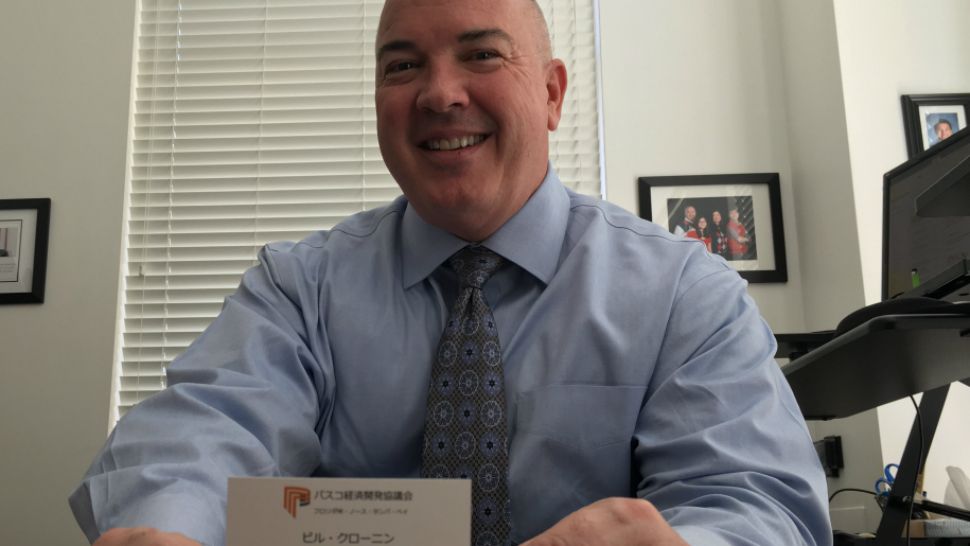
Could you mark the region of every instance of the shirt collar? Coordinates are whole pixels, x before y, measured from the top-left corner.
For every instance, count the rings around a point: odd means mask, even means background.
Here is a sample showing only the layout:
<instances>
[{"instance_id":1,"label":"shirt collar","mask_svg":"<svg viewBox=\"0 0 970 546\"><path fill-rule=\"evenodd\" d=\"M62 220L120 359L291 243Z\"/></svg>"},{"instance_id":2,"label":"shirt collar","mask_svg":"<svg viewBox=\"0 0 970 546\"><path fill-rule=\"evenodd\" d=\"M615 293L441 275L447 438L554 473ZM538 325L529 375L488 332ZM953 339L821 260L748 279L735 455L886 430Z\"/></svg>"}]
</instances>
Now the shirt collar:
<instances>
[{"instance_id":1,"label":"shirt collar","mask_svg":"<svg viewBox=\"0 0 970 546\"><path fill-rule=\"evenodd\" d=\"M570 199L550 163L545 178L538 188L519 211L482 244L527 271L545 284L549 283L556 270L567 226ZM411 207L406 207L402 223L403 272L402 280L405 290L427 277L448 258L469 243L450 233L425 222Z\"/></svg>"}]
</instances>

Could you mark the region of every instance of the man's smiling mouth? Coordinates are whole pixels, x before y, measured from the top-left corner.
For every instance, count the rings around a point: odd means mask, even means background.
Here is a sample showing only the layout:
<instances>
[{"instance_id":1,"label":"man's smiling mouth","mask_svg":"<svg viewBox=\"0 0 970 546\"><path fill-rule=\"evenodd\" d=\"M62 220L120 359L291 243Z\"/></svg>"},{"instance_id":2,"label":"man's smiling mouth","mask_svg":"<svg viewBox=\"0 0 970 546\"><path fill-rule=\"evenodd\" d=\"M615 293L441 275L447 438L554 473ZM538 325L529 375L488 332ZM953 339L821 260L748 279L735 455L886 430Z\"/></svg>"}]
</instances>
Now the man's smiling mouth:
<instances>
[{"instance_id":1,"label":"man's smiling mouth","mask_svg":"<svg viewBox=\"0 0 970 546\"><path fill-rule=\"evenodd\" d=\"M434 139L426 141L421 144L422 148L434 151L450 151L464 148L476 145L486 140L489 136L488 134L480 134L476 135L469 135L445 139Z\"/></svg>"}]
</instances>

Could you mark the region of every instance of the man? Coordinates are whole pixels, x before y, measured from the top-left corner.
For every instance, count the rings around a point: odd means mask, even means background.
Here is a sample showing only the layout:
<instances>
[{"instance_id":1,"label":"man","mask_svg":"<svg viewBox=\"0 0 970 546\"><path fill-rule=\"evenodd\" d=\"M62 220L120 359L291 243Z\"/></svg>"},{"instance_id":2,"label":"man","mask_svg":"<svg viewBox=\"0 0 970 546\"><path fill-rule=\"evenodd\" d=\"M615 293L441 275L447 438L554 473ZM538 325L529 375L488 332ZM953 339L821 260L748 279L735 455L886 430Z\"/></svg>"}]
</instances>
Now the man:
<instances>
[{"instance_id":1,"label":"man","mask_svg":"<svg viewBox=\"0 0 970 546\"><path fill-rule=\"evenodd\" d=\"M694 229L694 219L696 216L696 207L689 205L684 210L684 217L675 227L673 234L678 235L685 236L688 231Z\"/></svg>"},{"instance_id":2,"label":"man","mask_svg":"<svg viewBox=\"0 0 970 546\"><path fill-rule=\"evenodd\" d=\"M719 210L714 210L712 214L711 239L711 252L723 257L728 257L728 240L722 220L722 216Z\"/></svg>"},{"instance_id":3,"label":"man","mask_svg":"<svg viewBox=\"0 0 970 546\"><path fill-rule=\"evenodd\" d=\"M739 221L739 211L735 206L729 209L729 219L727 224L728 240L728 247L731 259L736 260L746 259L749 248L750 237L748 236L746 227Z\"/></svg>"},{"instance_id":4,"label":"man","mask_svg":"<svg viewBox=\"0 0 970 546\"><path fill-rule=\"evenodd\" d=\"M947 120L941 118L935 123L933 127L936 137L936 142L939 142L951 136L952 136L952 127L951 123Z\"/></svg>"},{"instance_id":5,"label":"man","mask_svg":"<svg viewBox=\"0 0 970 546\"><path fill-rule=\"evenodd\" d=\"M793 398L773 359L774 343L735 272L704 249L610 205L566 191L548 164L548 132L558 126L567 79L562 62L553 59L539 8L530 0L387 0L377 32L377 134L387 166L406 195L386 208L363 213L297 244L269 245L211 327L169 368L169 388L128 412L71 500L76 516L96 546L221 544L226 480L229 475L428 476L424 460L437 444L424 436L439 414L427 410L428 401L455 384L440 382L438 364L458 358L442 337L485 327L501 343L493 357L505 379L479 383L501 392L505 416L495 431L508 433L507 442L496 442L509 463L499 478L507 485L511 518L507 536L476 534L472 544L526 543L530 546L620 544L640 545L829 544L822 472ZM449 309L460 296L481 299L493 312L485 323L452 323ZM470 248L497 268L480 288L469 289L460 259ZM488 361L485 351L462 347L461 354ZM473 527L483 518L476 500ZM473 470L473 492L483 478Z\"/></svg>"}]
</instances>

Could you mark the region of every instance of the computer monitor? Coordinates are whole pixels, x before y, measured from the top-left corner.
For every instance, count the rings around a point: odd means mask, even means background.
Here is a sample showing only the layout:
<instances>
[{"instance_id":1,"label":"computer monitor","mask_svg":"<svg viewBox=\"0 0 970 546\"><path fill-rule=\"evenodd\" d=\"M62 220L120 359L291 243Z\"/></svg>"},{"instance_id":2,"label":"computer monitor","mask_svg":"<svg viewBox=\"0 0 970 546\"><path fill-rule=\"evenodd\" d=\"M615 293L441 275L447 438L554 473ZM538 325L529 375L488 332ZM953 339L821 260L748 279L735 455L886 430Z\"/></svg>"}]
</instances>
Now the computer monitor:
<instances>
[{"instance_id":1,"label":"computer monitor","mask_svg":"<svg viewBox=\"0 0 970 546\"><path fill-rule=\"evenodd\" d=\"M970 202L963 202L970 193L970 128L965 128L884 175L883 256L883 300L905 295L930 296L954 301L966 299L970 274L970 216L963 212Z\"/></svg>"}]
</instances>

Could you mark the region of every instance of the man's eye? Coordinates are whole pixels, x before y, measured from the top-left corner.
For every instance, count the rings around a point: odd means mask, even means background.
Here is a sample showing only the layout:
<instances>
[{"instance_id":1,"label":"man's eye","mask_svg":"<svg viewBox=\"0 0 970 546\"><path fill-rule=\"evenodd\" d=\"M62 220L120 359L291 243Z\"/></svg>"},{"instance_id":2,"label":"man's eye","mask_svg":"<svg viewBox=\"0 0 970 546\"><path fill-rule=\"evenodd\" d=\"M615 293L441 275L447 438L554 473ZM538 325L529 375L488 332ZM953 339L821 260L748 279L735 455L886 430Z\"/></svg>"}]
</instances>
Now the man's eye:
<instances>
[{"instance_id":1,"label":"man's eye","mask_svg":"<svg viewBox=\"0 0 970 546\"><path fill-rule=\"evenodd\" d=\"M417 67L417 63L410 61L399 61L388 64L385 70L385 74L391 74L403 72Z\"/></svg>"},{"instance_id":2,"label":"man's eye","mask_svg":"<svg viewBox=\"0 0 970 546\"><path fill-rule=\"evenodd\" d=\"M490 60L498 58L499 56L496 52L488 50L478 51L472 53L471 58L473 60Z\"/></svg>"}]
</instances>

